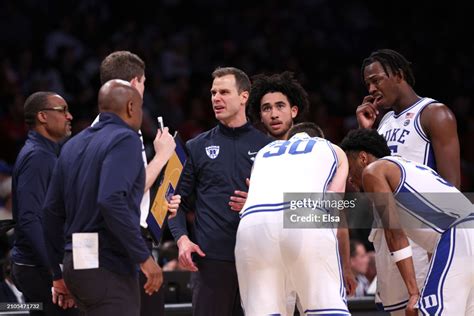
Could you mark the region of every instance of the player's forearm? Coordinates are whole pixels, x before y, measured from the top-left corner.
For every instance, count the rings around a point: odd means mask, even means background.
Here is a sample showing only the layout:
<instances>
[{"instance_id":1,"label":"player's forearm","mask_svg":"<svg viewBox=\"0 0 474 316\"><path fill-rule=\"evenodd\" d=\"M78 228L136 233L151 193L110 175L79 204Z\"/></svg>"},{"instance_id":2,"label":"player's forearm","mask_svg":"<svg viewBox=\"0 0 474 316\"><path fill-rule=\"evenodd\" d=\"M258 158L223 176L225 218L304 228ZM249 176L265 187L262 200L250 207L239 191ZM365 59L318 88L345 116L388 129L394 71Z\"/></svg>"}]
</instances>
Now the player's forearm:
<instances>
[{"instance_id":1,"label":"player's forearm","mask_svg":"<svg viewBox=\"0 0 474 316\"><path fill-rule=\"evenodd\" d=\"M147 166L146 169L146 178L144 192L146 192L149 190L156 180L161 171L165 165L167 161L168 160L164 158L157 154L154 157Z\"/></svg>"},{"instance_id":2,"label":"player's forearm","mask_svg":"<svg viewBox=\"0 0 474 316\"><path fill-rule=\"evenodd\" d=\"M350 256L349 235L349 230L346 228L338 228L337 232L337 236L339 249L339 254L341 258L342 264L344 270L349 269L350 269Z\"/></svg>"},{"instance_id":3,"label":"player's forearm","mask_svg":"<svg viewBox=\"0 0 474 316\"><path fill-rule=\"evenodd\" d=\"M416 282L416 276L412 257L411 252L411 247L409 243L408 239L406 235L402 229L386 229L385 234L387 245L391 253L393 259L396 263L398 268L407 288L410 295L420 293ZM399 256L402 251L404 255Z\"/></svg>"},{"instance_id":4,"label":"player's forearm","mask_svg":"<svg viewBox=\"0 0 474 316\"><path fill-rule=\"evenodd\" d=\"M416 276L412 257L411 256L407 258L396 263L398 268L407 288L410 295L417 294L419 293L419 291L416 280Z\"/></svg>"}]
</instances>

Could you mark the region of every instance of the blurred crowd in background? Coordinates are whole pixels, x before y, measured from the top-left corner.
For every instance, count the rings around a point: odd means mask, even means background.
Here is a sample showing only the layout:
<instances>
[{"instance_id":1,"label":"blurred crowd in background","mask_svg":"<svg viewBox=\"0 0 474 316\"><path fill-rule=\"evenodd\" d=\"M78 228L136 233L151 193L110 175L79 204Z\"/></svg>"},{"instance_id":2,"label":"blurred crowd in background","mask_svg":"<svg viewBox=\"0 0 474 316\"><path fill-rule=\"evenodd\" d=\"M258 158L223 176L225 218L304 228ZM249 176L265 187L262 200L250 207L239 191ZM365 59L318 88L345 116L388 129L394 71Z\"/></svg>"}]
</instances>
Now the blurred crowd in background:
<instances>
[{"instance_id":1,"label":"blurred crowd in background","mask_svg":"<svg viewBox=\"0 0 474 316\"><path fill-rule=\"evenodd\" d=\"M320 125L329 140L337 144L349 130L356 127L355 110L367 93L361 78L360 67L363 59L376 49L389 48L397 50L412 62L416 80L415 91L421 95L433 98L448 105L456 115L461 146L462 178L462 191L472 191L474 186L474 147L468 145L474 137L474 110L472 106L474 90L474 45L471 32L469 11L462 5L427 2L398 2L306 0L277 1L164 0L139 3L105 0L60 1L56 0L4 0L0 5L0 216L8 219L10 209L11 169L28 133L22 114L25 98L33 92L43 90L54 91L65 98L73 117L73 135L90 125L97 113L97 94L99 87L99 63L106 55L115 50L128 50L140 56L146 62L146 77L144 101L145 115L142 128L148 156L152 156L157 116L163 116L166 125L178 132L184 142L216 124L210 101L211 73L216 66L236 66L250 75L269 73L291 70L309 93L311 106L307 119Z\"/></svg>"}]
</instances>

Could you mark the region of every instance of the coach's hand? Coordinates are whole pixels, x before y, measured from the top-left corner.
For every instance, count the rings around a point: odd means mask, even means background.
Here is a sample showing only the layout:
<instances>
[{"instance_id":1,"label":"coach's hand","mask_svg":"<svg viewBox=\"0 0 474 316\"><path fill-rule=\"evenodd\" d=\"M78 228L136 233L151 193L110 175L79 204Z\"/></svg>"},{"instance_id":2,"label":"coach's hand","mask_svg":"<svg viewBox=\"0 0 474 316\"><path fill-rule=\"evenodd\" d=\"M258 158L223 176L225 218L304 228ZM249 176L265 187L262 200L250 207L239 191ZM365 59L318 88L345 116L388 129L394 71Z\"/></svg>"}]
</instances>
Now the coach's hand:
<instances>
[{"instance_id":1,"label":"coach's hand","mask_svg":"<svg viewBox=\"0 0 474 316\"><path fill-rule=\"evenodd\" d=\"M372 128L373 125L379 112L376 105L374 103L375 99L372 95L368 95L364 97L362 104L358 106L356 112L356 117L360 128Z\"/></svg>"},{"instance_id":2,"label":"coach's hand","mask_svg":"<svg viewBox=\"0 0 474 316\"><path fill-rule=\"evenodd\" d=\"M230 197L230 200L229 205L233 211L239 212L242 210L245 203L247 199L248 193L244 191L234 190L234 195ZM250 186L250 182L249 178L246 178L246 182L247 186Z\"/></svg>"},{"instance_id":3,"label":"coach's hand","mask_svg":"<svg viewBox=\"0 0 474 316\"><path fill-rule=\"evenodd\" d=\"M54 280L53 283L53 287L51 288L52 292L52 300L53 304L56 304L64 309L70 308L75 306L76 305L70 293L65 284L64 279L60 279L58 280Z\"/></svg>"},{"instance_id":4,"label":"coach's hand","mask_svg":"<svg viewBox=\"0 0 474 316\"><path fill-rule=\"evenodd\" d=\"M169 131L168 127L164 127L162 132L159 128L157 132L155 139L153 142L154 147L156 155L157 155L161 157L166 161L171 157L176 147L176 145L175 141L173 137L169 132Z\"/></svg>"},{"instance_id":5,"label":"coach's hand","mask_svg":"<svg viewBox=\"0 0 474 316\"><path fill-rule=\"evenodd\" d=\"M160 287L163 282L163 276L162 271L152 256L149 256L147 260L139 265L147 280L144 286L145 291L148 295L152 295L153 293L158 291Z\"/></svg>"},{"instance_id":6,"label":"coach's hand","mask_svg":"<svg viewBox=\"0 0 474 316\"><path fill-rule=\"evenodd\" d=\"M196 253L202 257L206 254L201 250L199 246L189 240L188 236L184 235L178 239L177 243L179 250L179 263L186 269L190 271L195 272L199 270L192 260L192 253L196 252Z\"/></svg>"},{"instance_id":7,"label":"coach's hand","mask_svg":"<svg viewBox=\"0 0 474 316\"><path fill-rule=\"evenodd\" d=\"M420 297L418 292L415 294L411 294L409 298L405 312L405 315L408 316L417 316L418 314L417 303Z\"/></svg>"},{"instance_id":8,"label":"coach's hand","mask_svg":"<svg viewBox=\"0 0 474 316\"><path fill-rule=\"evenodd\" d=\"M169 201L168 204L168 210L170 214L169 215L168 219L171 219L175 217L177 213L177 211L181 202L181 196L179 195L173 195Z\"/></svg>"}]
</instances>

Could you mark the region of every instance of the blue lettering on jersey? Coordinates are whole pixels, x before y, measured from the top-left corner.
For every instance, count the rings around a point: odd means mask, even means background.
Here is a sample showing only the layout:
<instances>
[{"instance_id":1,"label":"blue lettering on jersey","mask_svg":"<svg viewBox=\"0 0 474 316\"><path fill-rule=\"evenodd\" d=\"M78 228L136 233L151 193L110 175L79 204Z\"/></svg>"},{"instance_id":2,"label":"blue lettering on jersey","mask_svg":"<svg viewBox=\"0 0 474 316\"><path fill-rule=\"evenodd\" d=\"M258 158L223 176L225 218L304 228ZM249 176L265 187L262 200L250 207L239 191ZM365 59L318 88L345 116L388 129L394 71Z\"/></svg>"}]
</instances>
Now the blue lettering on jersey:
<instances>
[{"instance_id":1,"label":"blue lettering on jersey","mask_svg":"<svg viewBox=\"0 0 474 316\"><path fill-rule=\"evenodd\" d=\"M453 185L441 177L438 173L431 169L424 166L418 165L416 165L416 168L426 171L429 171L436 179L438 181L444 185L448 186L449 187L454 187L454 185Z\"/></svg>"},{"instance_id":2,"label":"blue lettering on jersey","mask_svg":"<svg viewBox=\"0 0 474 316\"><path fill-rule=\"evenodd\" d=\"M313 148L316 143L316 141L312 139L305 140L298 140L293 143L290 147L288 153L292 155L305 154L311 152ZM287 147L292 143L289 141L284 141L286 142L281 142L273 144L269 147L273 147L269 151L265 152L262 157L265 158L283 155L287 151ZM303 143L304 147L299 145Z\"/></svg>"},{"instance_id":3,"label":"blue lettering on jersey","mask_svg":"<svg viewBox=\"0 0 474 316\"><path fill-rule=\"evenodd\" d=\"M405 143L405 137L410 134L410 131L405 129L401 130L401 128L395 128L386 131L384 137L385 138L387 142L397 142L403 144Z\"/></svg>"},{"instance_id":4,"label":"blue lettering on jersey","mask_svg":"<svg viewBox=\"0 0 474 316\"><path fill-rule=\"evenodd\" d=\"M390 131L392 131L390 139L391 143L392 142L397 140L397 134L400 130L400 128L394 128L394 129ZM388 138L387 141L389 141Z\"/></svg>"},{"instance_id":5,"label":"blue lettering on jersey","mask_svg":"<svg viewBox=\"0 0 474 316\"><path fill-rule=\"evenodd\" d=\"M391 153L392 155L398 152L398 145L391 145L389 146L388 146L391 151Z\"/></svg>"}]
</instances>

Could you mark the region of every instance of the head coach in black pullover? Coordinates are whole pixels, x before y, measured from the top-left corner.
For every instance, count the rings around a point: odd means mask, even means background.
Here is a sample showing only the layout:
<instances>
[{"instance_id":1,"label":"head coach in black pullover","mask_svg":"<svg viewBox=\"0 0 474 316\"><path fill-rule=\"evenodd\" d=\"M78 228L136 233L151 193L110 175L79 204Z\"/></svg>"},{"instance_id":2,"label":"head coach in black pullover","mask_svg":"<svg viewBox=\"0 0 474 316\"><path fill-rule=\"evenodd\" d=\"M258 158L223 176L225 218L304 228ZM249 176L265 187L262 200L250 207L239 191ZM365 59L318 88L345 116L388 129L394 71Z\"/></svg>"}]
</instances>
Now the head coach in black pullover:
<instances>
[{"instance_id":1,"label":"head coach in black pullover","mask_svg":"<svg viewBox=\"0 0 474 316\"><path fill-rule=\"evenodd\" d=\"M246 119L245 110L250 90L250 80L243 71L232 67L216 68L212 75L213 81L211 92L211 99L214 112L219 125L187 142L189 156L182 173L177 193L181 195L181 205L175 218L169 221L170 229L178 244L180 263L188 269L196 272L193 276L193 315L213 316L242 315L236 270L234 252L239 215L230 208L229 201L235 190L247 190L245 179L249 177L255 155L262 147L269 143L271 139L253 127ZM185 212L190 210L195 210L194 235L190 241L186 227ZM193 253L197 254L194 262L191 257Z\"/></svg>"},{"instance_id":2,"label":"head coach in black pullover","mask_svg":"<svg viewBox=\"0 0 474 316\"><path fill-rule=\"evenodd\" d=\"M63 276L67 286L80 309L88 315L139 315L140 302L138 280L138 264L148 279L144 290L150 294L158 289L163 281L161 271L153 259L140 233L140 203L144 192L145 174L141 154L141 144L138 133L142 120L142 99L138 91L128 82L121 80L110 80L102 86L99 92L99 102L100 118L97 124L83 131L69 141L64 147L56 165L44 205L45 227L49 257L53 264L55 278L60 276L59 263L61 259L55 250L65 248ZM79 241L88 249L90 260L79 269L80 258L74 255L80 245ZM94 246L94 238L98 239L98 246ZM90 233L84 241L85 235L80 233ZM64 234L65 244L61 238Z\"/></svg>"}]
</instances>

